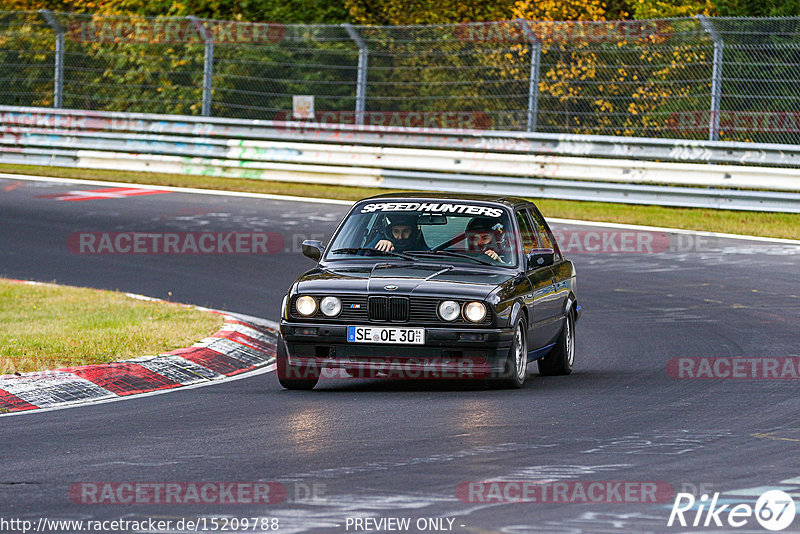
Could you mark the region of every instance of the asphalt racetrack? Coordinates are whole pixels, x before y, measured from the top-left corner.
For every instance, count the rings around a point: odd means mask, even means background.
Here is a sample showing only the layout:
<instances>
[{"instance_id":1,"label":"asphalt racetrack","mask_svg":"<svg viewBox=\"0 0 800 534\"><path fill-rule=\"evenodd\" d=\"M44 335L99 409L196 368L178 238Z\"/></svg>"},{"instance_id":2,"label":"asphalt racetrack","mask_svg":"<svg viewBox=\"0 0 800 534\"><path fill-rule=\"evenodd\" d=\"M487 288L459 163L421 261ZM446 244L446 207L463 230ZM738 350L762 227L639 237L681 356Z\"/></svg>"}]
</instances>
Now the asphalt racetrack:
<instances>
[{"instance_id":1,"label":"asphalt racetrack","mask_svg":"<svg viewBox=\"0 0 800 534\"><path fill-rule=\"evenodd\" d=\"M768 532L751 515L740 528L727 523L732 504L754 505L763 491L780 488L794 497L800 513L800 435L797 364L800 354L800 249L799 245L657 233L624 235L624 230L557 224L563 247L576 263L582 318L579 322L575 371L568 377L539 377L533 364L523 390L495 391L471 383L328 379L309 392L283 391L272 372L203 388L40 413L0 417L0 520L171 520L169 529L137 528L143 532L181 532L179 520L218 521L244 528L243 518L273 519L247 531L310 532L690 532ZM302 239L328 239L347 207L340 205L177 193L140 195L96 186L0 179L0 276L127 291L277 320L280 302L291 281L314 264L299 253ZM91 253L87 235L130 233L234 232L269 232L270 253L209 253ZM276 503L236 495L232 502L166 501L163 495L148 502L114 502L123 484L185 484L270 483ZM667 526L677 493L686 493L731 505L719 515L721 527L703 513L694 527L698 507L685 513L687 527ZM800 532L799 518L783 532ZM18 532L7 522L1 532ZM392 529L409 519L407 530Z\"/></svg>"}]
</instances>

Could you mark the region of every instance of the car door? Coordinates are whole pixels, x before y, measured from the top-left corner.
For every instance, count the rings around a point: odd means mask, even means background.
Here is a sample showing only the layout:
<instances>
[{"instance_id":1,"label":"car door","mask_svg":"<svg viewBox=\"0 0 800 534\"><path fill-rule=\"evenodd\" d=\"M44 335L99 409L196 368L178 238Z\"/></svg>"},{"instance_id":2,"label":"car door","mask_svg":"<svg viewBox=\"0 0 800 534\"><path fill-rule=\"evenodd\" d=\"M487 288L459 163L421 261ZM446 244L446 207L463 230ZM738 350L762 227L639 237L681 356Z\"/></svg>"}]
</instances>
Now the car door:
<instances>
[{"instance_id":1,"label":"car door","mask_svg":"<svg viewBox=\"0 0 800 534\"><path fill-rule=\"evenodd\" d=\"M540 212L535 208L529 208L529 215L534 225L539 242L543 248L549 248L554 250L554 262L551 267L552 277L552 293L549 297L548 303L555 321L547 327L547 334L553 338L560 334L562 328L567 299L570 293L572 272L572 264L563 258L558 245L549 227Z\"/></svg>"},{"instance_id":2,"label":"car door","mask_svg":"<svg viewBox=\"0 0 800 534\"><path fill-rule=\"evenodd\" d=\"M554 313L553 292L553 273L549 266L533 265L526 269L525 274L531 286L531 292L526 296L525 303L528 313L529 320L528 331L528 351L534 351L549 343ZM515 211L517 222L520 232L520 240L524 255L528 254L534 249L541 248L538 235L527 211L524 209Z\"/></svg>"}]
</instances>

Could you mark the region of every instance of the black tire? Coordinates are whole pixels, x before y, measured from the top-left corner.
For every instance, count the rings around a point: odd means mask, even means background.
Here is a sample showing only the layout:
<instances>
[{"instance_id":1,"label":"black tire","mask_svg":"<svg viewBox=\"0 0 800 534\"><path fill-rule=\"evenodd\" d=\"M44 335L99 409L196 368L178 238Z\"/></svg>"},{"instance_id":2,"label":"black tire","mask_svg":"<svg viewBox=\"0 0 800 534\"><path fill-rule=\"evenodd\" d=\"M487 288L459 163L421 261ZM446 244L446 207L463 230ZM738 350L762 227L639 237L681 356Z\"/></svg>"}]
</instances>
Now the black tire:
<instances>
[{"instance_id":1,"label":"black tire","mask_svg":"<svg viewBox=\"0 0 800 534\"><path fill-rule=\"evenodd\" d=\"M320 374L318 369L306 366L296 366L288 364L288 350L282 337L278 338L276 359L277 367L276 371L280 385L288 390L310 390L315 387L319 379Z\"/></svg>"},{"instance_id":2,"label":"black tire","mask_svg":"<svg viewBox=\"0 0 800 534\"><path fill-rule=\"evenodd\" d=\"M488 385L493 388L498 389L517 389L523 387L527 373L527 326L524 317L520 317L517 321L515 327L514 340L508 354L502 374L493 377L488 380Z\"/></svg>"},{"instance_id":3,"label":"black tire","mask_svg":"<svg viewBox=\"0 0 800 534\"><path fill-rule=\"evenodd\" d=\"M575 322L573 312L570 310L566 316L562 330L554 347L546 356L538 360L539 375L550 376L567 375L571 373L574 362L575 346Z\"/></svg>"}]
</instances>

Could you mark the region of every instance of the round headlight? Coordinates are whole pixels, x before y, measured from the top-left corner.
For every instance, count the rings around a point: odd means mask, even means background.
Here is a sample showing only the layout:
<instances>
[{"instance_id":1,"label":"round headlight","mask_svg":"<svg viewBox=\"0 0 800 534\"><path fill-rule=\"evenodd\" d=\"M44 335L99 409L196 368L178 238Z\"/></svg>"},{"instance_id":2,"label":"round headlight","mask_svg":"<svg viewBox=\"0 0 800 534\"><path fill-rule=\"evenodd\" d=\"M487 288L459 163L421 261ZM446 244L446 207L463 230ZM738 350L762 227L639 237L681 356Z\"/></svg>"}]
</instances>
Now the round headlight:
<instances>
[{"instance_id":1,"label":"round headlight","mask_svg":"<svg viewBox=\"0 0 800 534\"><path fill-rule=\"evenodd\" d=\"M464 310L464 314L467 319L472 322L481 322L486 316L486 309L485 305L481 302L470 302L465 305Z\"/></svg>"},{"instance_id":2,"label":"round headlight","mask_svg":"<svg viewBox=\"0 0 800 534\"><path fill-rule=\"evenodd\" d=\"M322 299L320 306L320 308L323 314L328 317L333 317L339 314L342 308L341 300L338 297L329 296Z\"/></svg>"},{"instance_id":3,"label":"round headlight","mask_svg":"<svg viewBox=\"0 0 800 534\"><path fill-rule=\"evenodd\" d=\"M441 318L447 321L452 321L459 317L460 311L460 307L458 303L453 301L448 300L441 302L438 308L438 311Z\"/></svg>"},{"instance_id":4,"label":"round headlight","mask_svg":"<svg viewBox=\"0 0 800 534\"><path fill-rule=\"evenodd\" d=\"M295 305L298 312L299 313L304 316L311 316L316 312L317 306L316 300L310 296L301 296L296 300Z\"/></svg>"}]
</instances>

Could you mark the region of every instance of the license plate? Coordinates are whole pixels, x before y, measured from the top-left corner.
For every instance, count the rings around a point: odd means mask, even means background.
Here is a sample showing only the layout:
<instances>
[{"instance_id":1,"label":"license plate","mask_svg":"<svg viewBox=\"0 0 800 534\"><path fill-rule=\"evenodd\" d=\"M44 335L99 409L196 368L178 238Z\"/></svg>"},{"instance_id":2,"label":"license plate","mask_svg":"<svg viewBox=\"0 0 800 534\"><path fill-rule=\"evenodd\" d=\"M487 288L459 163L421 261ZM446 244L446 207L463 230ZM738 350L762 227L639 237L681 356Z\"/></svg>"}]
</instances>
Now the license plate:
<instances>
[{"instance_id":1,"label":"license plate","mask_svg":"<svg viewBox=\"0 0 800 534\"><path fill-rule=\"evenodd\" d=\"M425 328L419 328L378 327L366 326L348 326L348 342L363 343L407 344L425 344Z\"/></svg>"}]
</instances>

